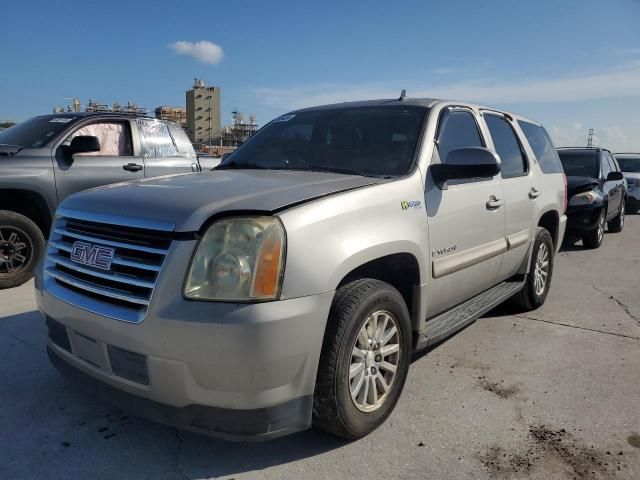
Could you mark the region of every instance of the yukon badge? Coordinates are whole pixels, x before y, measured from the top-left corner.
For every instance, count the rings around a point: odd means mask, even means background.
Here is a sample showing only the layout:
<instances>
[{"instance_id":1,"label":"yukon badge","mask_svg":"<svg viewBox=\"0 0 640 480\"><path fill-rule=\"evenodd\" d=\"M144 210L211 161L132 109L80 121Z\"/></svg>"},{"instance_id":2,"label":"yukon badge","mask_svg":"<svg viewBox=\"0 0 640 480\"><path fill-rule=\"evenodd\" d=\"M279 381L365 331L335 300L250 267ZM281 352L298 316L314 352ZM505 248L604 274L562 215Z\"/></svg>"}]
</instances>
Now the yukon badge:
<instances>
[{"instance_id":1,"label":"yukon badge","mask_svg":"<svg viewBox=\"0 0 640 480\"><path fill-rule=\"evenodd\" d=\"M98 268L104 270L109 270L114 256L115 250L112 248L96 245L92 245L82 241L77 241L73 244L70 256L71 260L80 264Z\"/></svg>"}]
</instances>

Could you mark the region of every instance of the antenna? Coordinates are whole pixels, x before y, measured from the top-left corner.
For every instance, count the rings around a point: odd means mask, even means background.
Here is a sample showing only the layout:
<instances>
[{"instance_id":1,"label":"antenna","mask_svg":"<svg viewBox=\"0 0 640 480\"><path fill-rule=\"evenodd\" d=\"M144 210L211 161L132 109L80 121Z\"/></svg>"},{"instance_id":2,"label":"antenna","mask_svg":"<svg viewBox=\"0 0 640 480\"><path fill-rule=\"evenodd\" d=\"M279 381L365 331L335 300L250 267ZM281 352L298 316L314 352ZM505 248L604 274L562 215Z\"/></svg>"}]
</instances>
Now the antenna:
<instances>
[{"instance_id":1,"label":"antenna","mask_svg":"<svg viewBox=\"0 0 640 480\"><path fill-rule=\"evenodd\" d=\"M594 129L589 129L589 132L587 142L587 147L589 148L593 147L593 143Z\"/></svg>"},{"instance_id":2,"label":"antenna","mask_svg":"<svg viewBox=\"0 0 640 480\"><path fill-rule=\"evenodd\" d=\"M403 89L401 92L400 96L398 100L401 101L403 101L406 97L406 89Z\"/></svg>"}]
</instances>

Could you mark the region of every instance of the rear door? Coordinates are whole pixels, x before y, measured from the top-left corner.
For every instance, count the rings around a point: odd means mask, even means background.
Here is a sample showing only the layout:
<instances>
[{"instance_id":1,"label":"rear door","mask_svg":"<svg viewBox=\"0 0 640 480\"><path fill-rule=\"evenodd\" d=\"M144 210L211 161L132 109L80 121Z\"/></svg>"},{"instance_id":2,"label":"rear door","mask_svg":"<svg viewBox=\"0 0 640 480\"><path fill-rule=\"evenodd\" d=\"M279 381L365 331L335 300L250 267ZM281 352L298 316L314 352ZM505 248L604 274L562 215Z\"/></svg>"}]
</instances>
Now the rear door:
<instances>
[{"instance_id":1,"label":"rear door","mask_svg":"<svg viewBox=\"0 0 640 480\"><path fill-rule=\"evenodd\" d=\"M143 161L134 149L132 138L131 122L127 120L119 120L103 119L93 121L83 122L73 129L62 140L54 149L54 170L58 199L59 203L70 194L90 188L123 181L139 179L144 177ZM62 145L69 145L74 137L79 135L97 136L100 142L101 150L97 152L69 155L64 152Z\"/></svg>"},{"instance_id":2,"label":"rear door","mask_svg":"<svg viewBox=\"0 0 640 480\"><path fill-rule=\"evenodd\" d=\"M505 204L505 231L507 242L507 250L504 255L498 279L500 281L510 277L516 273L525 258L530 242L535 234L535 203L540 195L543 187L532 172L522 144L516 133L511 119L503 114L485 111L482 116L490 135L491 147L499 156L501 160L501 168L502 186Z\"/></svg>"},{"instance_id":3,"label":"rear door","mask_svg":"<svg viewBox=\"0 0 640 480\"><path fill-rule=\"evenodd\" d=\"M506 249L505 230L505 209L500 177L451 181L442 189L435 184L432 177L428 174L425 197L429 228L429 241L432 279L427 294L427 316L431 317L495 285L503 254ZM451 107L441 111L438 122L436 145L431 163L445 163L448 153L454 149L487 146L478 124L475 112L469 108Z\"/></svg>"},{"instance_id":4,"label":"rear door","mask_svg":"<svg viewBox=\"0 0 640 480\"><path fill-rule=\"evenodd\" d=\"M169 126L167 122L146 118L138 118L136 121L142 155L144 159L145 171L145 177L152 177L171 174L185 173L197 171L197 161L192 146L190 150L185 147L184 142L176 144L170 133Z\"/></svg>"}]
</instances>

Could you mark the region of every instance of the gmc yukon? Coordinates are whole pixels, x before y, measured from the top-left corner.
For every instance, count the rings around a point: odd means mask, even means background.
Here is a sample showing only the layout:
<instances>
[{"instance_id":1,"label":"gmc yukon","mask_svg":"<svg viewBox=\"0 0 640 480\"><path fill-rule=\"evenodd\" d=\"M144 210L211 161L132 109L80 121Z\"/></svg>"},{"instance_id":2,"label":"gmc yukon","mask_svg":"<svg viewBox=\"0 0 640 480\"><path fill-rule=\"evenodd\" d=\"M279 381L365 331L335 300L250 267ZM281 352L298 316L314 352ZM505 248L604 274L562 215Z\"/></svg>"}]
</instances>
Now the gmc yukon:
<instances>
[{"instance_id":1,"label":"gmc yukon","mask_svg":"<svg viewBox=\"0 0 640 480\"><path fill-rule=\"evenodd\" d=\"M66 199L57 211L44 262L36 278L37 302L47 322L49 359L60 369L126 409L186 429L232 439L271 438L315 426L342 437L359 438L371 432L389 416L402 392L412 352L447 338L508 298L525 310L542 306L550 287L555 256L565 231L566 183L556 151L543 126L524 117L466 103L402 97L398 99L348 103L297 110L273 120L211 172L146 179L75 194Z\"/></svg>"}]
</instances>

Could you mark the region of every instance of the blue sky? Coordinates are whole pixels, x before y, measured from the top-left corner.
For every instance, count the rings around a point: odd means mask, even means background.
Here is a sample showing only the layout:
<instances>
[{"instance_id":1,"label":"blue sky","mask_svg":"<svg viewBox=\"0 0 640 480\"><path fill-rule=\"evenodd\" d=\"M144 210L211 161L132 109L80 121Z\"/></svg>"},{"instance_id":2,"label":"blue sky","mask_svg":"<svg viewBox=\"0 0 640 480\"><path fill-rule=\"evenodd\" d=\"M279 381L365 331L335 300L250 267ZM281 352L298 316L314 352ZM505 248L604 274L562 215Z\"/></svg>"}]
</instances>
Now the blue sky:
<instances>
[{"instance_id":1,"label":"blue sky","mask_svg":"<svg viewBox=\"0 0 640 480\"><path fill-rule=\"evenodd\" d=\"M64 97L78 96L84 104L90 97L108 103L133 101L150 109L162 104L184 105L185 93L196 76L222 87L223 123L230 123L233 108L256 115L260 124L283 112L297 107L357 99L396 96L405 87L409 96L426 96L474 101L511 110L543 121L559 145L584 143L588 127L596 129L598 143L615 150L640 150L640 0L580 1L397 1L338 2L262 1L227 2L190 0L185 2L109 1L1 1L0 6L0 118L20 121L69 102Z\"/></svg>"}]
</instances>

